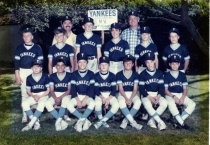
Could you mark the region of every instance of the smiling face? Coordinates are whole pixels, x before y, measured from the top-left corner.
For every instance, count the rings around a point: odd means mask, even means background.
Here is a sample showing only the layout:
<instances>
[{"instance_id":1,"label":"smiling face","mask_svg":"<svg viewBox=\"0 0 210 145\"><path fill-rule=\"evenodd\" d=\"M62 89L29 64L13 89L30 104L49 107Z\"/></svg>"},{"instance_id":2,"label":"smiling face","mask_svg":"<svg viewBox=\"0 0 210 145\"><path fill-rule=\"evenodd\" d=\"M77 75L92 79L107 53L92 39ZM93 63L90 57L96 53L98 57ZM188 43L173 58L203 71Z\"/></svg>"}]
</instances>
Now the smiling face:
<instances>
[{"instance_id":1,"label":"smiling face","mask_svg":"<svg viewBox=\"0 0 210 145\"><path fill-rule=\"evenodd\" d=\"M178 62L171 62L172 63L169 63L170 68L171 66L171 70L176 71L179 69L180 63Z\"/></svg>"},{"instance_id":2,"label":"smiling face","mask_svg":"<svg viewBox=\"0 0 210 145\"><path fill-rule=\"evenodd\" d=\"M150 37L150 34L148 33L142 33L141 36L142 41L148 41Z\"/></svg>"},{"instance_id":3,"label":"smiling face","mask_svg":"<svg viewBox=\"0 0 210 145\"><path fill-rule=\"evenodd\" d=\"M174 44L178 43L179 38L180 38L178 34L174 32L171 32L169 36L169 40L170 40L172 44Z\"/></svg>"},{"instance_id":4,"label":"smiling face","mask_svg":"<svg viewBox=\"0 0 210 145\"><path fill-rule=\"evenodd\" d=\"M29 44L27 43L32 43L33 37L32 33L30 32L26 32L24 33L23 33L22 37L24 41L24 43Z\"/></svg>"},{"instance_id":5,"label":"smiling face","mask_svg":"<svg viewBox=\"0 0 210 145\"><path fill-rule=\"evenodd\" d=\"M112 28L111 31L112 37L115 39L120 37L120 32L122 32L118 29Z\"/></svg>"},{"instance_id":6,"label":"smiling face","mask_svg":"<svg viewBox=\"0 0 210 145\"><path fill-rule=\"evenodd\" d=\"M87 61L85 60L79 60L78 63L78 70L86 70L87 66Z\"/></svg>"},{"instance_id":7,"label":"smiling face","mask_svg":"<svg viewBox=\"0 0 210 145\"><path fill-rule=\"evenodd\" d=\"M71 31L73 25L71 21L69 20L65 20L62 25L63 29L66 29L64 30L68 32Z\"/></svg>"},{"instance_id":8,"label":"smiling face","mask_svg":"<svg viewBox=\"0 0 210 145\"><path fill-rule=\"evenodd\" d=\"M93 23L89 22L85 23L83 26L83 30L84 28L85 32L92 32L94 24L93 26Z\"/></svg>"},{"instance_id":9,"label":"smiling face","mask_svg":"<svg viewBox=\"0 0 210 145\"><path fill-rule=\"evenodd\" d=\"M107 63L101 63L99 66L100 71L103 73L104 73L108 72L109 68L109 64Z\"/></svg>"},{"instance_id":10,"label":"smiling face","mask_svg":"<svg viewBox=\"0 0 210 145\"><path fill-rule=\"evenodd\" d=\"M59 73L63 73L65 70L65 64L62 62L58 62L56 65L57 72Z\"/></svg>"},{"instance_id":11,"label":"smiling face","mask_svg":"<svg viewBox=\"0 0 210 145\"><path fill-rule=\"evenodd\" d=\"M154 71L155 69L155 60L146 60L145 63L146 66L149 71Z\"/></svg>"},{"instance_id":12,"label":"smiling face","mask_svg":"<svg viewBox=\"0 0 210 145\"><path fill-rule=\"evenodd\" d=\"M129 23L130 27L138 27L139 17L137 17L133 15L129 16Z\"/></svg>"},{"instance_id":13,"label":"smiling face","mask_svg":"<svg viewBox=\"0 0 210 145\"><path fill-rule=\"evenodd\" d=\"M42 67L38 65L33 65L32 70L34 74L38 74L42 72Z\"/></svg>"},{"instance_id":14,"label":"smiling face","mask_svg":"<svg viewBox=\"0 0 210 145\"><path fill-rule=\"evenodd\" d=\"M132 70L132 68L134 64L132 61L127 61L123 63L125 71L126 70Z\"/></svg>"},{"instance_id":15,"label":"smiling face","mask_svg":"<svg viewBox=\"0 0 210 145\"><path fill-rule=\"evenodd\" d=\"M55 40L56 38L57 43L61 43L64 42L64 34L63 33L59 33L55 35Z\"/></svg>"}]
</instances>

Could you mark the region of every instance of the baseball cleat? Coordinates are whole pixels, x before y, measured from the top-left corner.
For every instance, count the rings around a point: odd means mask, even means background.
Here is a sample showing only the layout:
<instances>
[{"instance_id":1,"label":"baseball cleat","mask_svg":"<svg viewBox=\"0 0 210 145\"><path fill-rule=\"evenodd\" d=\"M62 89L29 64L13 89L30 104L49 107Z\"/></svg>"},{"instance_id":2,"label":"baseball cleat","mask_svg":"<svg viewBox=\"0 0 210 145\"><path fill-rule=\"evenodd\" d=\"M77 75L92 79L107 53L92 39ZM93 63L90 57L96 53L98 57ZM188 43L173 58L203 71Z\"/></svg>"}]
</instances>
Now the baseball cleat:
<instances>
[{"instance_id":1,"label":"baseball cleat","mask_svg":"<svg viewBox=\"0 0 210 145\"><path fill-rule=\"evenodd\" d=\"M154 119L150 119L147 124L149 126L152 128L157 128L156 124Z\"/></svg>"},{"instance_id":2,"label":"baseball cleat","mask_svg":"<svg viewBox=\"0 0 210 145\"><path fill-rule=\"evenodd\" d=\"M87 119L86 119L84 124L83 127L84 132L85 131L89 129L89 127L93 124Z\"/></svg>"},{"instance_id":3,"label":"baseball cleat","mask_svg":"<svg viewBox=\"0 0 210 145\"><path fill-rule=\"evenodd\" d=\"M165 130L166 128L166 124L162 121L163 122L159 122L158 124L158 128L161 132L161 130Z\"/></svg>"},{"instance_id":4,"label":"baseball cleat","mask_svg":"<svg viewBox=\"0 0 210 145\"><path fill-rule=\"evenodd\" d=\"M103 127L108 128L110 128L110 126L107 122L103 122Z\"/></svg>"},{"instance_id":5,"label":"baseball cleat","mask_svg":"<svg viewBox=\"0 0 210 145\"><path fill-rule=\"evenodd\" d=\"M68 127L68 123L66 121L62 120L61 123L61 130L64 130Z\"/></svg>"},{"instance_id":6,"label":"baseball cleat","mask_svg":"<svg viewBox=\"0 0 210 145\"><path fill-rule=\"evenodd\" d=\"M20 131L25 132L23 131L28 131L32 129L32 127L28 125L27 125Z\"/></svg>"},{"instance_id":7,"label":"baseball cleat","mask_svg":"<svg viewBox=\"0 0 210 145\"><path fill-rule=\"evenodd\" d=\"M142 119L143 120L147 120L149 116L147 115L149 114L142 114L141 120Z\"/></svg>"},{"instance_id":8,"label":"baseball cleat","mask_svg":"<svg viewBox=\"0 0 210 145\"><path fill-rule=\"evenodd\" d=\"M126 128L128 124L128 120L125 118L124 120L123 118L122 124L121 122L120 128L125 129Z\"/></svg>"},{"instance_id":9,"label":"baseball cleat","mask_svg":"<svg viewBox=\"0 0 210 145\"><path fill-rule=\"evenodd\" d=\"M58 118L55 123L55 127L56 131L61 131L61 120L63 119L59 118Z\"/></svg>"},{"instance_id":10,"label":"baseball cleat","mask_svg":"<svg viewBox=\"0 0 210 145\"><path fill-rule=\"evenodd\" d=\"M64 115L64 120L70 122L71 120L71 119L68 115Z\"/></svg>"},{"instance_id":11,"label":"baseball cleat","mask_svg":"<svg viewBox=\"0 0 210 145\"><path fill-rule=\"evenodd\" d=\"M79 119L75 125L74 127L77 132L82 132L82 127L84 123L84 120L80 119Z\"/></svg>"},{"instance_id":12,"label":"baseball cleat","mask_svg":"<svg viewBox=\"0 0 210 145\"><path fill-rule=\"evenodd\" d=\"M103 122L101 121L99 121L95 123L94 126L97 130L98 129L103 125Z\"/></svg>"},{"instance_id":13,"label":"baseball cleat","mask_svg":"<svg viewBox=\"0 0 210 145\"><path fill-rule=\"evenodd\" d=\"M27 115L24 114L22 118L22 123L26 123L28 120Z\"/></svg>"},{"instance_id":14,"label":"baseball cleat","mask_svg":"<svg viewBox=\"0 0 210 145\"><path fill-rule=\"evenodd\" d=\"M40 121L36 121L34 125L34 129L33 127L34 130L39 130L41 127L40 123L38 122Z\"/></svg>"},{"instance_id":15,"label":"baseball cleat","mask_svg":"<svg viewBox=\"0 0 210 145\"><path fill-rule=\"evenodd\" d=\"M131 126L138 130L141 130L143 126L140 124L139 124L135 121L131 123Z\"/></svg>"}]
</instances>

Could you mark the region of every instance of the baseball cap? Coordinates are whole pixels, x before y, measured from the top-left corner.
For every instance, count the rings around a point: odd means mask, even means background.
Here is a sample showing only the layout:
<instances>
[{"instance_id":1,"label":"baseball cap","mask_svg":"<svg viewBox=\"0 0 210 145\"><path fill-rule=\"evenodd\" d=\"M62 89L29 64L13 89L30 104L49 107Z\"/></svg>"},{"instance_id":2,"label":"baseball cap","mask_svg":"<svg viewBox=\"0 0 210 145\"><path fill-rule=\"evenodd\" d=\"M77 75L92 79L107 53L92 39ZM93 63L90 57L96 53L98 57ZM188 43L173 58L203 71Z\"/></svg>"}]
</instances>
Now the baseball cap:
<instances>
[{"instance_id":1,"label":"baseball cap","mask_svg":"<svg viewBox=\"0 0 210 145\"><path fill-rule=\"evenodd\" d=\"M113 28L117 29L121 29L121 25L118 23L112 23L110 27L110 29L114 29Z\"/></svg>"},{"instance_id":2,"label":"baseball cap","mask_svg":"<svg viewBox=\"0 0 210 145\"><path fill-rule=\"evenodd\" d=\"M150 28L147 26L143 26L145 27L141 27L141 33L150 33Z\"/></svg>"},{"instance_id":3,"label":"baseball cap","mask_svg":"<svg viewBox=\"0 0 210 145\"><path fill-rule=\"evenodd\" d=\"M31 27L27 27L21 30L23 31L20 32L24 33L28 33L29 32L33 34L34 31L33 30Z\"/></svg>"},{"instance_id":4,"label":"baseball cap","mask_svg":"<svg viewBox=\"0 0 210 145\"><path fill-rule=\"evenodd\" d=\"M173 32L173 33L177 33L179 36L180 33L178 29L174 27L170 29L169 34Z\"/></svg>"},{"instance_id":5,"label":"baseball cap","mask_svg":"<svg viewBox=\"0 0 210 145\"><path fill-rule=\"evenodd\" d=\"M63 57L58 57L56 60L56 64L60 62L63 62L65 66L66 64L66 62Z\"/></svg>"},{"instance_id":6,"label":"baseball cap","mask_svg":"<svg viewBox=\"0 0 210 145\"><path fill-rule=\"evenodd\" d=\"M104 63L108 63L109 65L109 60L110 62L109 58L108 58L104 56L103 56L99 58L99 64Z\"/></svg>"},{"instance_id":7,"label":"baseball cap","mask_svg":"<svg viewBox=\"0 0 210 145\"><path fill-rule=\"evenodd\" d=\"M54 30L54 34L58 34L66 32L65 31L62 27L58 27Z\"/></svg>"},{"instance_id":8,"label":"baseball cap","mask_svg":"<svg viewBox=\"0 0 210 145\"><path fill-rule=\"evenodd\" d=\"M129 54L125 56L123 60L123 62L132 61L134 64L135 60L135 58L131 55Z\"/></svg>"},{"instance_id":9,"label":"baseball cap","mask_svg":"<svg viewBox=\"0 0 210 145\"><path fill-rule=\"evenodd\" d=\"M89 22L92 22L90 23L94 24L94 20L90 17L85 17L83 21L83 24L85 24Z\"/></svg>"},{"instance_id":10,"label":"baseball cap","mask_svg":"<svg viewBox=\"0 0 210 145\"><path fill-rule=\"evenodd\" d=\"M67 20L68 20L72 22L72 18L70 16L66 15L67 16L62 17L62 23Z\"/></svg>"},{"instance_id":11,"label":"baseball cap","mask_svg":"<svg viewBox=\"0 0 210 145\"><path fill-rule=\"evenodd\" d=\"M136 11L132 11L128 13L128 16L133 16L131 15L138 17L138 13Z\"/></svg>"},{"instance_id":12,"label":"baseball cap","mask_svg":"<svg viewBox=\"0 0 210 145\"><path fill-rule=\"evenodd\" d=\"M41 68L42 66L42 62L43 64L42 60L36 59L38 60L34 60L33 62L33 66L36 65L40 66Z\"/></svg>"},{"instance_id":13,"label":"baseball cap","mask_svg":"<svg viewBox=\"0 0 210 145\"><path fill-rule=\"evenodd\" d=\"M77 61L82 60L86 60L87 61L88 60L88 56L86 54L82 53L78 53L77 56Z\"/></svg>"},{"instance_id":14,"label":"baseball cap","mask_svg":"<svg viewBox=\"0 0 210 145\"><path fill-rule=\"evenodd\" d=\"M180 63L180 61L181 61L179 56L177 55L172 55L169 59L169 63L175 62Z\"/></svg>"},{"instance_id":15,"label":"baseball cap","mask_svg":"<svg viewBox=\"0 0 210 145\"><path fill-rule=\"evenodd\" d=\"M155 60L155 56L154 53L150 52L149 52L145 54L144 55L144 61L149 60Z\"/></svg>"}]
</instances>

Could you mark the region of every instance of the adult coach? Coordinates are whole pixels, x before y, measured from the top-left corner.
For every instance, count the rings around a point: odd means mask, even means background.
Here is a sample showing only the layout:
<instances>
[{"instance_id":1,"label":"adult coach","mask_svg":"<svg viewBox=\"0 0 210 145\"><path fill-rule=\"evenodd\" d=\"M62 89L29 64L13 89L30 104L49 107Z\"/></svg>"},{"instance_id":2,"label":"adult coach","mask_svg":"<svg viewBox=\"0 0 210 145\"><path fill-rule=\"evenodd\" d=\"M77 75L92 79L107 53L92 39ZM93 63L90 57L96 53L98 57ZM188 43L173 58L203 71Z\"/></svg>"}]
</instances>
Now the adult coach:
<instances>
[{"instance_id":1,"label":"adult coach","mask_svg":"<svg viewBox=\"0 0 210 145\"><path fill-rule=\"evenodd\" d=\"M140 44L140 28L139 23L138 25L140 19L137 12L133 11L129 13L128 21L129 23L129 28L128 28L123 31L122 32L121 37L122 39L127 41L129 45L130 51L130 53L133 57L135 52L135 47Z\"/></svg>"},{"instance_id":2,"label":"adult coach","mask_svg":"<svg viewBox=\"0 0 210 145\"><path fill-rule=\"evenodd\" d=\"M76 36L72 31L73 26L72 19L71 17L67 16L66 16L62 18L62 27L65 31L65 35L64 40L65 43L71 45L73 47L75 47L76 40ZM56 44L57 42L55 38L55 35L53 39L52 45Z\"/></svg>"}]
</instances>

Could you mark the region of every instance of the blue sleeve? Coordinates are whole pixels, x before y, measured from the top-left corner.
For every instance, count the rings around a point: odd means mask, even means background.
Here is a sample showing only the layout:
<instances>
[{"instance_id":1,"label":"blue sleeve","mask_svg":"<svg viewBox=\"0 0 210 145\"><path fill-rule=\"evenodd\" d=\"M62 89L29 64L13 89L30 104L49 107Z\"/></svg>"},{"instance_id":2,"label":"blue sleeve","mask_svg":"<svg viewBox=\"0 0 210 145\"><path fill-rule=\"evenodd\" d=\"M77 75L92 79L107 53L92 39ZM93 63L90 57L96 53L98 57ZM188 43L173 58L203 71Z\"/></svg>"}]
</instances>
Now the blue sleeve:
<instances>
[{"instance_id":1,"label":"blue sleeve","mask_svg":"<svg viewBox=\"0 0 210 145\"><path fill-rule=\"evenodd\" d=\"M140 50L138 44L135 48L135 54L134 54L136 59L137 59L141 56L139 56Z\"/></svg>"},{"instance_id":2,"label":"blue sleeve","mask_svg":"<svg viewBox=\"0 0 210 145\"><path fill-rule=\"evenodd\" d=\"M76 38L76 44L75 42L76 47L79 47L80 49L81 41L81 37L80 39L81 35L78 35Z\"/></svg>"},{"instance_id":3,"label":"blue sleeve","mask_svg":"<svg viewBox=\"0 0 210 145\"><path fill-rule=\"evenodd\" d=\"M140 74L139 77L139 89L140 93L143 97L147 97L148 95L148 94L145 87L145 82L143 78L143 75Z\"/></svg>"},{"instance_id":4,"label":"blue sleeve","mask_svg":"<svg viewBox=\"0 0 210 145\"><path fill-rule=\"evenodd\" d=\"M17 47L15 51L14 62L14 64L15 70L19 70L20 68L20 56L19 47Z\"/></svg>"},{"instance_id":5,"label":"blue sleeve","mask_svg":"<svg viewBox=\"0 0 210 145\"><path fill-rule=\"evenodd\" d=\"M94 98L95 98L94 94L95 90L94 92L95 88L94 86L95 82L94 75L92 72L90 79L90 83L88 91L87 89L88 92L87 93L89 97Z\"/></svg>"},{"instance_id":6,"label":"blue sleeve","mask_svg":"<svg viewBox=\"0 0 210 145\"><path fill-rule=\"evenodd\" d=\"M37 55L37 59L42 60L44 59L43 54L42 48L38 45L37 44L38 50Z\"/></svg>"},{"instance_id":7,"label":"blue sleeve","mask_svg":"<svg viewBox=\"0 0 210 145\"><path fill-rule=\"evenodd\" d=\"M71 84L71 88L70 92L71 98L75 98L77 95L77 91L76 80L74 79L75 77L76 76L72 75Z\"/></svg>"},{"instance_id":8,"label":"blue sleeve","mask_svg":"<svg viewBox=\"0 0 210 145\"><path fill-rule=\"evenodd\" d=\"M166 73L164 76L164 87L167 88L168 88L169 83L168 78Z\"/></svg>"},{"instance_id":9,"label":"blue sleeve","mask_svg":"<svg viewBox=\"0 0 210 145\"><path fill-rule=\"evenodd\" d=\"M95 82L94 86L95 90L94 88L95 94L96 96L100 96L99 83L96 77L98 75L95 75Z\"/></svg>"},{"instance_id":10,"label":"blue sleeve","mask_svg":"<svg viewBox=\"0 0 210 145\"><path fill-rule=\"evenodd\" d=\"M97 48L101 48L102 44L100 37L97 35L96 34L97 38L96 36L96 42Z\"/></svg>"},{"instance_id":11,"label":"blue sleeve","mask_svg":"<svg viewBox=\"0 0 210 145\"><path fill-rule=\"evenodd\" d=\"M188 49L184 46L183 49L183 55L184 59L190 59L190 57Z\"/></svg>"},{"instance_id":12,"label":"blue sleeve","mask_svg":"<svg viewBox=\"0 0 210 145\"><path fill-rule=\"evenodd\" d=\"M153 44L154 48L153 46L154 50L154 54L157 55L158 55L157 46L156 44Z\"/></svg>"},{"instance_id":13,"label":"blue sleeve","mask_svg":"<svg viewBox=\"0 0 210 145\"><path fill-rule=\"evenodd\" d=\"M51 47L53 46L49 47L48 58L53 58L53 47Z\"/></svg>"},{"instance_id":14,"label":"blue sleeve","mask_svg":"<svg viewBox=\"0 0 210 145\"><path fill-rule=\"evenodd\" d=\"M29 78L30 74L26 79L26 88L24 89L31 90L31 86L32 86L29 80Z\"/></svg>"},{"instance_id":15,"label":"blue sleeve","mask_svg":"<svg viewBox=\"0 0 210 145\"><path fill-rule=\"evenodd\" d=\"M48 75L45 75L45 83L46 87L49 87L49 81L50 83Z\"/></svg>"},{"instance_id":16,"label":"blue sleeve","mask_svg":"<svg viewBox=\"0 0 210 145\"><path fill-rule=\"evenodd\" d=\"M116 76L114 75L112 80L113 80L111 83L111 91L110 95L112 96L116 96L116 83L117 85L116 80Z\"/></svg>"},{"instance_id":17,"label":"blue sleeve","mask_svg":"<svg viewBox=\"0 0 210 145\"><path fill-rule=\"evenodd\" d=\"M131 53L130 52L129 45L127 41L125 41L125 47L124 45L125 51L126 56L127 55Z\"/></svg>"},{"instance_id":18,"label":"blue sleeve","mask_svg":"<svg viewBox=\"0 0 210 145\"><path fill-rule=\"evenodd\" d=\"M158 87L158 94L160 94L163 98L165 95L164 82L163 74L161 73L158 84L159 84Z\"/></svg>"},{"instance_id":19,"label":"blue sleeve","mask_svg":"<svg viewBox=\"0 0 210 145\"><path fill-rule=\"evenodd\" d=\"M168 56L166 55L168 55L167 52L167 48L168 47L164 48L162 59L165 61L166 61Z\"/></svg>"},{"instance_id":20,"label":"blue sleeve","mask_svg":"<svg viewBox=\"0 0 210 145\"><path fill-rule=\"evenodd\" d=\"M187 86L188 84L187 78L185 74L183 73L181 74L183 75L182 80L183 81L182 84L183 86Z\"/></svg>"},{"instance_id":21,"label":"blue sleeve","mask_svg":"<svg viewBox=\"0 0 210 145\"><path fill-rule=\"evenodd\" d=\"M108 46L109 42L107 42L104 47L104 55L109 58L109 44Z\"/></svg>"}]
</instances>

